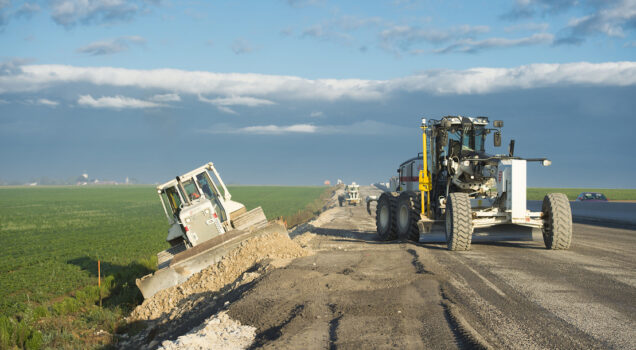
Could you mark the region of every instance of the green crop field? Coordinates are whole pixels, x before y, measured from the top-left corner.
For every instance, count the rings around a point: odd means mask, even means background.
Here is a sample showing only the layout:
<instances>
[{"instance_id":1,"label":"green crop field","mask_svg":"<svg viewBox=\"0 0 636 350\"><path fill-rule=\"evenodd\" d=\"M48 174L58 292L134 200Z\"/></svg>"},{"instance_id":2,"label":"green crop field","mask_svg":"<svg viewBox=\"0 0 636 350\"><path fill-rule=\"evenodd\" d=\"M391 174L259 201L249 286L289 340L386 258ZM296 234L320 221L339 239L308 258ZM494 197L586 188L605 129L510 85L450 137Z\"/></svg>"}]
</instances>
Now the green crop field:
<instances>
[{"instance_id":1,"label":"green crop field","mask_svg":"<svg viewBox=\"0 0 636 350\"><path fill-rule=\"evenodd\" d=\"M543 200L543 197L548 193L563 193L567 195L568 199L575 200L578 195L583 192L599 192L605 194L610 201L615 200L636 200L636 189L606 189L572 188L528 188L527 193L527 200Z\"/></svg>"},{"instance_id":2,"label":"green crop field","mask_svg":"<svg viewBox=\"0 0 636 350\"><path fill-rule=\"evenodd\" d=\"M156 265L155 254L169 246L165 241L168 225L156 192L152 186L93 187L0 187L0 238L2 245L0 264L0 347L16 345L22 347L85 347L75 332L60 330L70 323L77 327L109 326L111 333L123 315L142 300L134 283L135 279L152 271ZM317 199L326 191L325 187L230 186L234 200L244 203L248 209L261 205L269 219L282 216L292 224L312 214L319 206ZM102 274L105 278L102 294L109 297L103 301L109 314L92 314L100 292L96 287L98 258L101 262ZM66 323L61 315L70 317Z\"/></svg>"}]
</instances>

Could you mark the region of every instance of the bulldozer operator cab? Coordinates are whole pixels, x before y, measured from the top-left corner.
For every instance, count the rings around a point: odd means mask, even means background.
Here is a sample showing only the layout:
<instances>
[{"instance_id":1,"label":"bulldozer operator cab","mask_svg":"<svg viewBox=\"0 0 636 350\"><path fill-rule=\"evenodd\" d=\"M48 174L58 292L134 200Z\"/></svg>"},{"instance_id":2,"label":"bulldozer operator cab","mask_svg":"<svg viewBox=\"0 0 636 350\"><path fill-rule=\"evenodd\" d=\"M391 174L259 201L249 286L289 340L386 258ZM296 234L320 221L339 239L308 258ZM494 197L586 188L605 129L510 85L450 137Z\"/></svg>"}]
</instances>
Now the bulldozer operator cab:
<instances>
[{"instance_id":1,"label":"bulldozer operator cab","mask_svg":"<svg viewBox=\"0 0 636 350\"><path fill-rule=\"evenodd\" d=\"M180 182L173 180L157 188L163 203L168 202L172 212L172 216L166 211L166 215L171 222L177 221L183 208L196 204L206 199L210 201L215 212L222 222L226 221L226 213L219 192L209 174L205 169L201 169L199 173L188 175L180 176Z\"/></svg>"}]
</instances>

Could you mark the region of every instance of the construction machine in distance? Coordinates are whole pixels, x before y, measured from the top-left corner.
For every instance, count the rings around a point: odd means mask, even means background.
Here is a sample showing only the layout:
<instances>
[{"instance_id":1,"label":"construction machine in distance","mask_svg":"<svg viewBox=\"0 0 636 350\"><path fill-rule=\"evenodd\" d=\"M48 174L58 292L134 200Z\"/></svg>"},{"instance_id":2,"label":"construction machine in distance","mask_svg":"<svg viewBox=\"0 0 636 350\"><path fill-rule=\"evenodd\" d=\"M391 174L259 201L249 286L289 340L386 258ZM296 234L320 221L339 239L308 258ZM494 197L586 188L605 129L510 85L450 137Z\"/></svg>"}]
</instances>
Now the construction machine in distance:
<instances>
[{"instance_id":1,"label":"construction machine in distance","mask_svg":"<svg viewBox=\"0 0 636 350\"><path fill-rule=\"evenodd\" d=\"M146 299L159 291L185 282L190 276L217 262L247 239L269 233L277 233L288 234L285 226L279 222L268 222L260 206L247 212L244 205L230 199L231 195L214 166L211 162L156 187L166 216L170 224L166 241L170 243L171 247L157 254L158 260L158 271L136 280L136 284Z\"/></svg>"},{"instance_id":2,"label":"construction machine in distance","mask_svg":"<svg viewBox=\"0 0 636 350\"><path fill-rule=\"evenodd\" d=\"M342 207L344 204L356 206L356 205L361 203L361 199L359 193L359 185L354 182L350 185L345 185L344 192L345 193L338 196L339 205Z\"/></svg>"},{"instance_id":3,"label":"construction machine in distance","mask_svg":"<svg viewBox=\"0 0 636 350\"><path fill-rule=\"evenodd\" d=\"M569 249L572 239L572 218L570 204L565 194L552 193L545 196L540 213L529 211L526 207L526 166L528 162L537 162L548 167L552 162L545 158L524 159L514 155L514 139L510 142L508 155L488 155L485 150L487 135L492 134L495 148L501 146L501 130L504 121L494 121L491 128L487 117L444 116L439 120L421 120L423 152L401 164L398 170L398 177L391 181L390 188L379 196L367 198L367 209L371 201L377 200L376 217L377 232L381 240L405 239L424 242L446 242L448 250L469 250L473 241L520 240L525 241L532 240L533 232L538 235L541 230L546 249Z\"/></svg>"}]
</instances>

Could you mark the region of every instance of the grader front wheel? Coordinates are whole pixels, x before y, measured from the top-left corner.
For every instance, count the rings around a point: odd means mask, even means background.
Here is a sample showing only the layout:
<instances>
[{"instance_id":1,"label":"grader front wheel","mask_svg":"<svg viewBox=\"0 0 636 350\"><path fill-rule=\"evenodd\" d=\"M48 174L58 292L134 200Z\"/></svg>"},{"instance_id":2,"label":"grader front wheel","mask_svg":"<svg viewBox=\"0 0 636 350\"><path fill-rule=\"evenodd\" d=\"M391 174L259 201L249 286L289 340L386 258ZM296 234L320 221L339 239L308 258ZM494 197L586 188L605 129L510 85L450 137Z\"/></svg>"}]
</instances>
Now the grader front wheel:
<instances>
[{"instance_id":1,"label":"grader front wheel","mask_svg":"<svg viewBox=\"0 0 636 350\"><path fill-rule=\"evenodd\" d=\"M387 241L397 239L396 216L396 210L397 198L393 193L384 192L378 200L376 211L376 224L377 230L380 240Z\"/></svg>"},{"instance_id":2,"label":"grader front wheel","mask_svg":"<svg viewBox=\"0 0 636 350\"><path fill-rule=\"evenodd\" d=\"M552 193L545 196L542 205L542 211L544 224L543 229L543 236L545 245L547 249L556 250L562 250L569 249L572 239L572 218L570 204L566 195L561 193Z\"/></svg>"},{"instance_id":3,"label":"grader front wheel","mask_svg":"<svg viewBox=\"0 0 636 350\"><path fill-rule=\"evenodd\" d=\"M465 251L470 250L473 229L472 224L472 215L470 201L469 197L467 193L451 193L448 197L446 213L446 237L448 249L454 251Z\"/></svg>"},{"instance_id":4,"label":"grader front wheel","mask_svg":"<svg viewBox=\"0 0 636 350\"><path fill-rule=\"evenodd\" d=\"M417 242L419 241L419 230L417 225L420 215L420 210L421 206L419 202L419 196L412 192L402 192L398 198L397 203L397 234L400 239L406 240L406 239Z\"/></svg>"}]
</instances>

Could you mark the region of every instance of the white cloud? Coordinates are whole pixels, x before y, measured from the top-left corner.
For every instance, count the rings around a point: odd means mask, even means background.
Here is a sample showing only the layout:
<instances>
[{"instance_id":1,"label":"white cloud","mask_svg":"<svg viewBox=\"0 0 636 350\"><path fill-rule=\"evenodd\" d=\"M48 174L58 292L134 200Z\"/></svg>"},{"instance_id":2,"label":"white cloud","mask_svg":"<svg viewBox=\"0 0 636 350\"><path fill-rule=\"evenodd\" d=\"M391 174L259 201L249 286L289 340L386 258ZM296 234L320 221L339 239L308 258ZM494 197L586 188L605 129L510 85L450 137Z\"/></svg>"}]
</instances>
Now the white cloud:
<instances>
[{"instance_id":1,"label":"white cloud","mask_svg":"<svg viewBox=\"0 0 636 350\"><path fill-rule=\"evenodd\" d=\"M232 51L237 55L241 54L245 54L253 52L255 50L250 43L246 40L242 38L239 38L234 40L231 46Z\"/></svg>"},{"instance_id":2,"label":"white cloud","mask_svg":"<svg viewBox=\"0 0 636 350\"><path fill-rule=\"evenodd\" d=\"M143 45L146 41L143 37L137 36L123 36L118 38L100 41L96 41L89 44L85 46L81 47L76 50L77 52L84 53L95 56L100 55L105 55L112 54L128 50L131 44L139 45Z\"/></svg>"},{"instance_id":3,"label":"white cloud","mask_svg":"<svg viewBox=\"0 0 636 350\"><path fill-rule=\"evenodd\" d=\"M5 69L0 67L0 93L29 92L58 87L67 84L86 84L98 86L123 87L158 90L182 94L224 96L218 99L209 99L202 97L202 101L219 106L251 105L262 106L285 100L330 101L345 99L365 101L389 98L391 94L402 91L444 94L479 94L505 90L557 86L587 85L608 86L623 86L636 85L636 62L618 62L596 63L579 62L562 64L533 64L510 68L474 68L463 70L431 70L415 75L389 80L337 79L309 79L293 76L268 75L243 73L218 73L169 69L139 70L105 67L79 67L60 65L18 65Z\"/></svg>"},{"instance_id":4,"label":"white cloud","mask_svg":"<svg viewBox=\"0 0 636 350\"><path fill-rule=\"evenodd\" d=\"M424 28L416 27L405 25L395 25L380 32L380 37L381 41L380 46L387 51L397 53L403 51L410 51L413 46L423 43L438 44L446 42L473 38L477 35L489 32L491 28L482 25L478 26L474 26L464 25L446 29Z\"/></svg>"},{"instance_id":5,"label":"white cloud","mask_svg":"<svg viewBox=\"0 0 636 350\"><path fill-rule=\"evenodd\" d=\"M309 124L294 124L296 125L284 126L271 125L261 126L250 126L238 129L238 133L257 134L272 134L295 133L316 133L317 127L313 125Z\"/></svg>"},{"instance_id":6,"label":"white cloud","mask_svg":"<svg viewBox=\"0 0 636 350\"><path fill-rule=\"evenodd\" d=\"M236 96L226 97L222 98L208 99L202 96L198 96L200 101L208 103L219 106L241 106L256 107L266 105L272 105L276 103L265 99L252 98L254 97Z\"/></svg>"},{"instance_id":7,"label":"white cloud","mask_svg":"<svg viewBox=\"0 0 636 350\"><path fill-rule=\"evenodd\" d=\"M43 98L41 98L37 100L36 99L35 104L47 106L51 107L55 107L60 104L59 103L59 102Z\"/></svg>"},{"instance_id":8,"label":"white cloud","mask_svg":"<svg viewBox=\"0 0 636 350\"><path fill-rule=\"evenodd\" d=\"M218 109L223 112L229 114L238 115L238 112L237 112L232 109L228 107L222 106L217 106Z\"/></svg>"},{"instance_id":9,"label":"white cloud","mask_svg":"<svg viewBox=\"0 0 636 350\"><path fill-rule=\"evenodd\" d=\"M59 102L51 100L45 98L42 98L38 99L27 99L23 101L24 104L33 105L37 105L51 107L55 107L59 105Z\"/></svg>"},{"instance_id":10,"label":"white cloud","mask_svg":"<svg viewBox=\"0 0 636 350\"><path fill-rule=\"evenodd\" d=\"M324 125L304 124L282 125L261 125L241 127L236 128L225 124L216 125L201 132L212 134L247 134L270 135L295 134L315 134L332 135L336 134L359 135L385 135L388 133L403 133L410 130L406 128L371 120L367 120L347 125Z\"/></svg>"},{"instance_id":11,"label":"white cloud","mask_svg":"<svg viewBox=\"0 0 636 350\"><path fill-rule=\"evenodd\" d=\"M179 102L181 101L181 97L177 94L173 93L168 93L166 94L159 94L155 95L150 98L151 101L160 102Z\"/></svg>"},{"instance_id":12,"label":"white cloud","mask_svg":"<svg viewBox=\"0 0 636 350\"><path fill-rule=\"evenodd\" d=\"M165 105L157 103L118 95L110 97L104 96L96 99L89 95L80 95L77 102L80 105L88 107L97 108L124 109L132 109L155 108L162 107Z\"/></svg>"},{"instance_id":13,"label":"white cloud","mask_svg":"<svg viewBox=\"0 0 636 350\"><path fill-rule=\"evenodd\" d=\"M31 18L34 14L40 11L41 9L39 5L35 3L30 3L26 2L28 3L23 3L21 7L16 11L15 16L15 17L19 18L23 17L27 18Z\"/></svg>"},{"instance_id":14,"label":"white cloud","mask_svg":"<svg viewBox=\"0 0 636 350\"><path fill-rule=\"evenodd\" d=\"M200 95L198 97L199 101L206 103L211 104L215 106L221 111L230 114L239 114L228 106L239 106L256 107L275 104L274 102L264 99L260 99L251 97L239 96L235 96L219 98L211 99L206 98Z\"/></svg>"},{"instance_id":15,"label":"white cloud","mask_svg":"<svg viewBox=\"0 0 636 350\"><path fill-rule=\"evenodd\" d=\"M636 26L636 1L632 0L621 0L623 1L608 2L609 6L599 9L596 13L573 19L567 24L571 34L560 41L567 43L578 42L582 41L584 36L591 34L598 33L604 34L611 37L625 37L624 30Z\"/></svg>"},{"instance_id":16,"label":"white cloud","mask_svg":"<svg viewBox=\"0 0 636 350\"><path fill-rule=\"evenodd\" d=\"M543 44L551 44L554 40L554 35L547 33L538 33L527 37L513 39L503 38L490 38L482 40L473 40L471 39L461 40L444 48L432 50L435 53L441 53L460 52L473 53L487 49L524 46Z\"/></svg>"},{"instance_id":17,"label":"white cloud","mask_svg":"<svg viewBox=\"0 0 636 350\"><path fill-rule=\"evenodd\" d=\"M158 4L158 1L133 0L50 0L51 16L56 23L66 27L70 27L78 23L86 24L123 21L130 20L143 9L152 4Z\"/></svg>"},{"instance_id":18,"label":"white cloud","mask_svg":"<svg viewBox=\"0 0 636 350\"><path fill-rule=\"evenodd\" d=\"M324 113L320 111L314 111L310 113L310 117L314 118L321 117L325 114Z\"/></svg>"}]
</instances>

